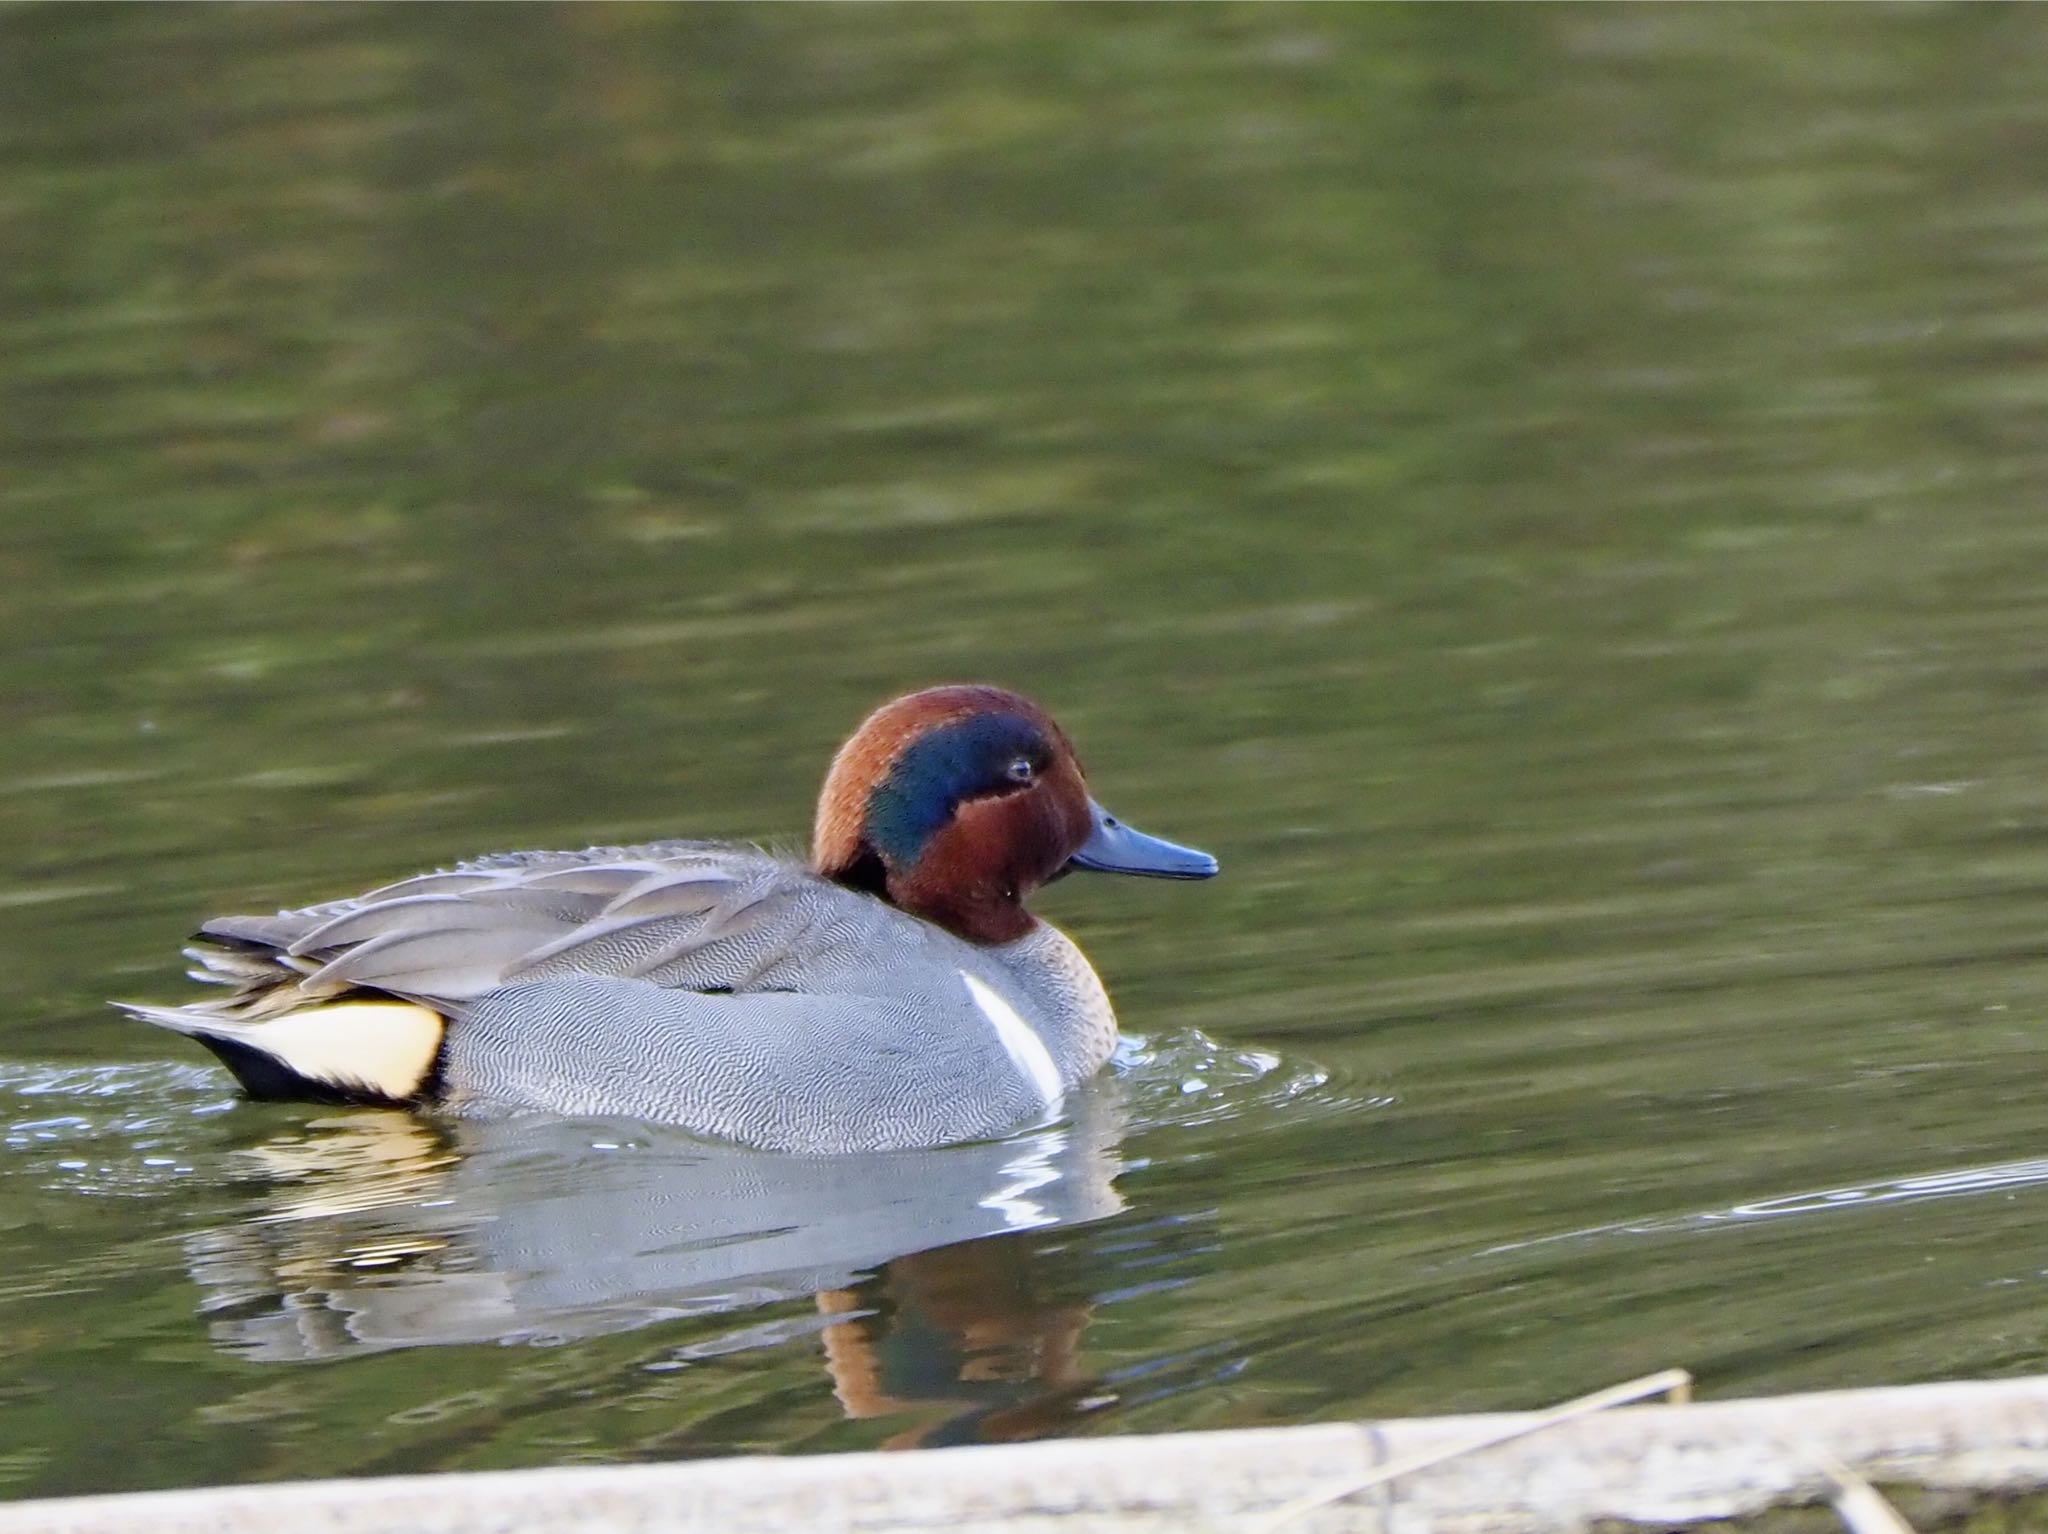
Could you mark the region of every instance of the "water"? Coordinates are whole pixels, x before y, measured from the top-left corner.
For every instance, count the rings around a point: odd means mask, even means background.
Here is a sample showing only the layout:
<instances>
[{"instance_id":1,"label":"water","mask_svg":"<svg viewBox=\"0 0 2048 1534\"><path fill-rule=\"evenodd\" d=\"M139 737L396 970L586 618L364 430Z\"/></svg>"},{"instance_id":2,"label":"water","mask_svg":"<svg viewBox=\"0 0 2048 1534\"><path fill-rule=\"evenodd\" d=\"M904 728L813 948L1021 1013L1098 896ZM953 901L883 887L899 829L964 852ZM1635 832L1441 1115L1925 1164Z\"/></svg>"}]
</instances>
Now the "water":
<instances>
[{"instance_id":1,"label":"water","mask_svg":"<svg viewBox=\"0 0 2048 1534\"><path fill-rule=\"evenodd\" d=\"M309 1475L857 1448L1527 1406L1677 1363L1713 1395L2043 1369L2048 820L2044 751L2048 22L2029 9L1268 9L1248 10L14 9L0 28L0 949L10 997L0 1044L0 1489L14 1496ZM107 1012L106 997L180 995L176 945L200 916L335 896L476 851L696 834L799 839L829 750L879 697L947 677L1002 680L1053 706L1118 812L1223 859L1213 885L1067 880L1040 902L1097 960L1137 1041L1062 1131L889 1169L763 1168L615 1122L500 1130L241 1102L200 1054Z\"/></svg>"}]
</instances>

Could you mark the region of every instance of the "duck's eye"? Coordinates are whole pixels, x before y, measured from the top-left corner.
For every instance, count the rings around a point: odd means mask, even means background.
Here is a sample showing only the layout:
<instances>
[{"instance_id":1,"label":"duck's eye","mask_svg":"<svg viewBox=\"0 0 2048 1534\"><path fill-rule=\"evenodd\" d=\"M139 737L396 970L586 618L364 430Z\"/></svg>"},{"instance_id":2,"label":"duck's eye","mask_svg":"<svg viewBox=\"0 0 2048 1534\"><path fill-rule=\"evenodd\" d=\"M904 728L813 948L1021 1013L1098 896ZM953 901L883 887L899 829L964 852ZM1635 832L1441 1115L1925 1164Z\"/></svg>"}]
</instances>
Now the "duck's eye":
<instances>
[{"instance_id":1,"label":"duck's eye","mask_svg":"<svg viewBox=\"0 0 2048 1534\"><path fill-rule=\"evenodd\" d=\"M1018 783L1030 783L1033 779L1035 770L1029 758L1019 757L1011 762L1005 771L1009 779Z\"/></svg>"}]
</instances>

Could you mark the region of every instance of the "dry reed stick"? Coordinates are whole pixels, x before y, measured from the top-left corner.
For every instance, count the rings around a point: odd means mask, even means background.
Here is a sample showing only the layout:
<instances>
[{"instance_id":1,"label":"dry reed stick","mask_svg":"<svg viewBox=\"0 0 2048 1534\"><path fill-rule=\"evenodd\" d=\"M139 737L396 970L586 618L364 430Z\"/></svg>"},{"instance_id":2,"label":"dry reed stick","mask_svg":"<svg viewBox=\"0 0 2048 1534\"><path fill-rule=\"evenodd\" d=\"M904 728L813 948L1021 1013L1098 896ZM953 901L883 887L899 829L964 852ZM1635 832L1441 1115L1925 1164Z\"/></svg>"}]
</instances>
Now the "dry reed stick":
<instances>
[{"instance_id":1,"label":"dry reed stick","mask_svg":"<svg viewBox=\"0 0 2048 1534\"><path fill-rule=\"evenodd\" d=\"M1869 1482L1826 1450L1813 1445L1799 1444L1797 1450L1807 1456L1835 1485L1830 1501L1850 1534L1916 1534L1911 1526Z\"/></svg>"},{"instance_id":2,"label":"dry reed stick","mask_svg":"<svg viewBox=\"0 0 2048 1534\"><path fill-rule=\"evenodd\" d=\"M1434 1465L1542 1431L1610 1407L1661 1395L1677 1405L1689 1401L1693 1379L1687 1370L1672 1368L1605 1388L1518 1419L1509 1425L1478 1435L1463 1444L1422 1452L1377 1468L1341 1486L1306 1495L1284 1504L1252 1527L1252 1534L1270 1534L1305 1514ZM1852 1534L1897 1534L1878 1525L1865 1530L1852 1525Z\"/></svg>"}]
</instances>

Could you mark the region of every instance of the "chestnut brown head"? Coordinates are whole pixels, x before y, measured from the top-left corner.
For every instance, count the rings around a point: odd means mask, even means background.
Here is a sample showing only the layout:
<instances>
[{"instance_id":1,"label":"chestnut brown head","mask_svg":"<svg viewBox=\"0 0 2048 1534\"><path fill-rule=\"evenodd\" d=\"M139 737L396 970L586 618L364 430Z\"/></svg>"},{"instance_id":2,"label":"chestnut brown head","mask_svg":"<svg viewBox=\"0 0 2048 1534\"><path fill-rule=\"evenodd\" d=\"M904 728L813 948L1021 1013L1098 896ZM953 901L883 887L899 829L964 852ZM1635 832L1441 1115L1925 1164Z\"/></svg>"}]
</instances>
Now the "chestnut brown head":
<instances>
[{"instance_id":1,"label":"chestnut brown head","mask_svg":"<svg viewBox=\"0 0 2048 1534\"><path fill-rule=\"evenodd\" d=\"M815 867L825 877L874 893L973 942L998 943L1021 937L1035 924L1022 902L1035 888L1075 868L1173 878L1207 878L1218 870L1211 856L1139 833L1111 817L1091 798L1070 742L1052 718L1027 698L995 687L957 685L932 688L896 699L873 712L836 755L821 792L813 851Z\"/></svg>"}]
</instances>

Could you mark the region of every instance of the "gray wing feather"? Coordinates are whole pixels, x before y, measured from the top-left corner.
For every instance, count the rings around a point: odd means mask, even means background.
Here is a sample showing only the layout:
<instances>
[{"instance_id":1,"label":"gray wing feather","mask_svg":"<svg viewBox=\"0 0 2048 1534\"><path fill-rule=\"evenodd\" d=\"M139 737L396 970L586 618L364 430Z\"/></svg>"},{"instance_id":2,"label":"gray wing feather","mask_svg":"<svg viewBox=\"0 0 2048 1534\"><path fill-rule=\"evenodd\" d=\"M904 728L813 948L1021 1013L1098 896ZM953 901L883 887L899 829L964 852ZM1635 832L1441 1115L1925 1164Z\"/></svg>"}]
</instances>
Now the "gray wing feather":
<instances>
[{"instance_id":1,"label":"gray wing feather","mask_svg":"<svg viewBox=\"0 0 2048 1534\"><path fill-rule=\"evenodd\" d=\"M829 949L806 942L817 925L795 896L784 891L764 897L742 908L717 912L691 943L681 945L644 973L658 984L681 989L701 989L714 985L742 993L761 985L768 971L794 952L810 958L822 957Z\"/></svg>"},{"instance_id":2,"label":"gray wing feather","mask_svg":"<svg viewBox=\"0 0 2048 1534\"><path fill-rule=\"evenodd\" d=\"M604 919L567 932L551 942L520 956L508 970L507 978L534 978L582 973L625 977L638 976L693 944L701 920L694 922L684 918L636 916Z\"/></svg>"},{"instance_id":3,"label":"gray wing feather","mask_svg":"<svg viewBox=\"0 0 2048 1534\"><path fill-rule=\"evenodd\" d=\"M279 913L274 916L230 916L214 918L203 924L195 936L218 943L262 950L288 951L297 938L324 918L321 914L309 911Z\"/></svg>"},{"instance_id":4,"label":"gray wing feather","mask_svg":"<svg viewBox=\"0 0 2048 1534\"><path fill-rule=\"evenodd\" d=\"M196 945L183 948L182 953L192 963L186 974L195 980L211 984L243 986L267 980L276 973L276 961L270 954L256 953L241 948L201 947Z\"/></svg>"},{"instance_id":5,"label":"gray wing feather","mask_svg":"<svg viewBox=\"0 0 2048 1534\"><path fill-rule=\"evenodd\" d=\"M445 870L415 876L375 889L341 903L348 906L374 904L421 894L456 894L490 885L498 879L493 873L461 870Z\"/></svg>"},{"instance_id":6,"label":"gray wing feather","mask_svg":"<svg viewBox=\"0 0 2048 1534\"><path fill-rule=\"evenodd\" d=\"M621 897L660 872L658 867L643 863L579 865L534 874L523 881L526 888L539 890L559 890L611 900Z\"/></svg>"},{"instance_id":7,"label":"gray wing feather","mask_svg":"<svg viewBox=\"0 0 2048 1534\"><path fill-rule=\"evenodd\" d=\"M448 930L473 930L487 932L495 929L532 927L536 923L498 903L450 894L424 894L404 897L361 907L328 919L299 936L286 951L292 956L336 952L396 934Z\"/></svg>"},{"instance_id":8,"label":"gray wing feather","mask_svg":"<svg viewBox=\"0 0 2048 1534\"><path fill-rule=\"evenodd\" d=\"M265 917L224 917L206 923L200 935L247 956L231 965L209 964L209 977L260 989L287 986L312 996L360 986L434 1002L467 1002L509 982L579 975L642 979L676 989L746 991L776 977L779 961L800 952L812 964L822 949L839 951L843 968L860 969L874 962L859 942L842 941L883 913L875 901L821 881L805 868L749 850L680 843L582 853L508 855L395 883L353 899ZM838 941L812 940L827 927Z\"/></svg>"},{"instance_id":9,"label":"gray wing feather","mask_svg":"<svg viewBox=\"0 0 2048 1534\"><path fill-rule=\"evenodd\" d=\"M390 931L347 948L307 977L303 987L310 991L329 991L357 986L447 1001L468 1000L497 986L510 965L532 945L533 932L522 928L481 929L462 925L427 929Z\"/></svg>"},{"instance_id":10,"label":"gray wing feather","mask_svg":"<svg viewBox=\"0 0 2048 1534\"><path fill-rule=\"evenodd\" d=\"M657 869L605 906L606 914L614 916L640 915L645 916L699 914L730 898L740 882L731 870L688 866L675 869Z\"/></svg>"}]
</instances>

